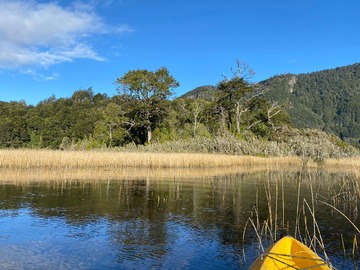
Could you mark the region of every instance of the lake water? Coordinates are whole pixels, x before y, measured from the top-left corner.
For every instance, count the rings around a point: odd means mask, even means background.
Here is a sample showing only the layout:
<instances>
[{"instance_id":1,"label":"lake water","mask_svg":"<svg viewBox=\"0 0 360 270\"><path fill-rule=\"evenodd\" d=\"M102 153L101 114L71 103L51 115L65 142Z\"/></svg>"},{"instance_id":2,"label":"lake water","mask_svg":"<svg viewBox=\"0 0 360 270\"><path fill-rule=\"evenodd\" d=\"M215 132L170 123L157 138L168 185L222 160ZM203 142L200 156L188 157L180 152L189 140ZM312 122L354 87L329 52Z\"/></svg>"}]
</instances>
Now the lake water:
<instances>
[{"instance_id":1,"label":"lake water","mask_svg":"<svg viewBox=\"0 0 360 270\"><path fill-rule=\"evenodd\" d=\"M335 210L322 202L334 205L351 219L356 226L360 226L358 215L358 176L317 171L313 172L296 171L290 172L276 172L264 171L252 173L234 173L222 176L207 176L194 178L172 177L158 179L153 177L100 180L56 180L24 182L8 181L0 184L0 269L248 269L259 253L259 242L254 227L265 228L262 236L264 248L269 244L270 232L278 237L285 234L297 235L306 239L307 235L313 235L313 210L328 257L337 269L357 269L358 248L353 249L354 236L360 237L353 225ZM344 259L344 245L346 255ZM320 234L315 232L319 239Z\"/></svg>"}]
</instances>

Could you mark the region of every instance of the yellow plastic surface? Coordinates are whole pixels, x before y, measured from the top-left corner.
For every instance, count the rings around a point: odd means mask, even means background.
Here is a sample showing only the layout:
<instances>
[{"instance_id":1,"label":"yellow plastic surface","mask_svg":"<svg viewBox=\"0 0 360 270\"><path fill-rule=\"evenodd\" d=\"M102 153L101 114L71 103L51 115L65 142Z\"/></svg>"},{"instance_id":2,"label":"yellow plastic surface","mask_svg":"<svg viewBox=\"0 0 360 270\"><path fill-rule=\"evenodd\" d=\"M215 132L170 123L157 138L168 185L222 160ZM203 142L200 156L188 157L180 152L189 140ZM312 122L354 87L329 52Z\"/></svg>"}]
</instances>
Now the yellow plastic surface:
<instances>
[{"instance_id":1,"label":"yellow plastic surface","mask_svg":"<svg viewBox=\"0 0 360 270\"><path fill-rule=\"evenodd\" d=\"M321 258L310 249L306 246L292 237L288 236L285 236L271 246L264 252L262 256L258 257L254 262L250 268L250 270L257 270L290 269L326 269L326 270L330 269Z\"/></svg>"}]
</instances>

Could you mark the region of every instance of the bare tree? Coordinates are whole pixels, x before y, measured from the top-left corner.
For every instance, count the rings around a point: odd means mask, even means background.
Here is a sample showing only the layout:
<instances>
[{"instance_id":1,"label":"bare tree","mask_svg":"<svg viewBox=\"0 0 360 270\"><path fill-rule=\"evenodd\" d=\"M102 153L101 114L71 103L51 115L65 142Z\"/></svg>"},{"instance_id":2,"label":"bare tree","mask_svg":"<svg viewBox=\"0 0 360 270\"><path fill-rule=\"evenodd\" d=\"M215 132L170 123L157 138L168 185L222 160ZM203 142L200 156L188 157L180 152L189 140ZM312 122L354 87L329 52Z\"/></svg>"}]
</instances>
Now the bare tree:
<instances>
[{"instance_id":1,"label":"bare tree","mask_svg":"<svg viewBox=\"0 0 360 270\"><path fill-rule=\"evenodd\" d=\"M267 122L268 123L273 127L274 127L274 123L272 121L273 117L274 117L280 113L283 109L283 108L276 103L272 103L271 105L270 103L270 107L266 108L266 117L258 120L254 122L246 128L249 130L257 125L261 123Z\"/></svg>"}]
</instances>

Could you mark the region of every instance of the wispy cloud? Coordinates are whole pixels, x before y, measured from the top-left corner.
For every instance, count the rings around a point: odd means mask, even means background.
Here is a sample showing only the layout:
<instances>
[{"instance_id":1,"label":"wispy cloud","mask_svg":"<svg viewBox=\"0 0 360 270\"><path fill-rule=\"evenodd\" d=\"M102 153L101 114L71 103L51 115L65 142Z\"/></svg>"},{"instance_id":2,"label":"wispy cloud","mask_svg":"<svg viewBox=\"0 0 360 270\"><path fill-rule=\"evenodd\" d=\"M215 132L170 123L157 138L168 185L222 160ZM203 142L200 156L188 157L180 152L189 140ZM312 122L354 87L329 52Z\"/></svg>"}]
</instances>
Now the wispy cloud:
<instances>
[{"instance_id":1,"label":"wispy cloud","mask_svg":"<svg viewBox=\"0 0 360 270\"><path fill-rule=\"evenodd\" d=\"M49 75L46 75L42 73L40 73L35 69L25 68L27 69L23 69L20 71L23 75L24 74L28 75L34 78L35 80L40 81L49 81L58 80L59 78L59 74L57 73L53 73Z\"/></svg>"},{"instance_id":2,"label":"wispy cloud","mask_svg":"<svg viewBox=\"0 0 360 270\"><path fill-rule=\"evenodd\" d=\"M71 7L63 7L55 2L46 3L42 3L30 0L0 0L0 68L11 69L17 69L34 66L41 67L48 67L52 65L64 62L69 62L79 58L85 58L100 61L105 60L92 47L90 41L90 37L96 34L121 33L132 31L130 27L125 25L119 26L110 26L105 24L101 17L99 17L89 5L83 4L72 5Z\"/></svg>"}]
</instances>

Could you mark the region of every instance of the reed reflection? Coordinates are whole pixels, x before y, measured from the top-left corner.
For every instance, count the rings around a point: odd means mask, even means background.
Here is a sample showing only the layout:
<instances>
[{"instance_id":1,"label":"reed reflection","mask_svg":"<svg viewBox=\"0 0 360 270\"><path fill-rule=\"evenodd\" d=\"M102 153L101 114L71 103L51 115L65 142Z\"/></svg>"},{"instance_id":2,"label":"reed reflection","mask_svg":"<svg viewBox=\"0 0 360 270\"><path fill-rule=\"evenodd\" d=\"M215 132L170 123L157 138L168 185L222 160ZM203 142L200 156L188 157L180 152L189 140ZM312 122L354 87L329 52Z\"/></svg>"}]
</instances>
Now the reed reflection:
<instances>
[{"instance_id":1,"label":"reed reflection","mask_svg":"<svg viewBox=\"0 0 360 270\"><path fill-rule=\"evenodd\" d=\"M0 186L0 205L2 216L10 212L15 213L13 223L16 218L16 212L22 212L35 220L26 231L46 225L45 221L59 229L57 233L72 243L83 242L94 246L82 245L83 253L91 256L96 245L112 255L106 259L106 266L132 268L141 265L158 268L169 266L172 261L185 266L197 265L246 269L249 265L244 262L250 262L257 256L258 237L259 233L264 245L284 234L295 234L309 242L312 236L322 237L327 254L334 265L340 267L344 256L338 252L343 249L346 255L354 257L352 248L354 236L358 234L353 226L333 209L325 205L319 201L327 202L342 211L358 227L359 175L350 172L341 174L324 171L303 171L299 170L284 172L266 171L233 173L222 176L218 175L198 177L169 178L139 177L135 179L123 179L81 180L69 179L38 181L10 181ZM58 247L58 256L73 252L76 245L71 245L67 242L65 247ZM94 259L92 266L104 266L104 262ZM320 230L313 232L315 220ZM8 233L15 235L19 232L8 229ZM0 242L4 244L7 240L3 237ZM55 241L54 245L62 245ZM304 201L310 206L308 209Z\"/></svg>"}]
</instances>

